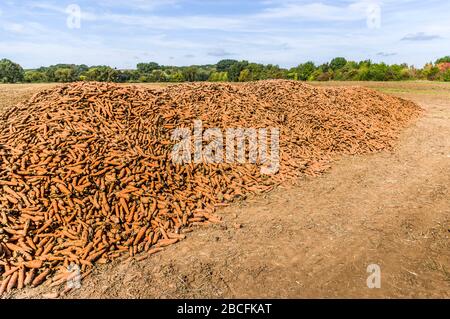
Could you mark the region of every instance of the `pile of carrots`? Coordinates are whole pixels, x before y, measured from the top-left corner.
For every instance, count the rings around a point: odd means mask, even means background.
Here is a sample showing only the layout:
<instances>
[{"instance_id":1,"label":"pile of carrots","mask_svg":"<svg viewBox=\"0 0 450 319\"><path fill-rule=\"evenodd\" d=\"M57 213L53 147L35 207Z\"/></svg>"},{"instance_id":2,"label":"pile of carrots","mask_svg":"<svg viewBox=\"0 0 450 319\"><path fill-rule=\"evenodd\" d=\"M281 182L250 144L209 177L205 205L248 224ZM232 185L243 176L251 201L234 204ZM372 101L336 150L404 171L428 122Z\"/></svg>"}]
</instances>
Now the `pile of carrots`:
<instances>
[{"instance_id":1,"label":"pile of carrots","mask_svg":"<svg viewBox=\"0 0 450 319\"><path fill-rule=\"evenodd\" d=\"M193 226L220 222L216 209L248 194L268 191L281 182L306 174L314 175L324 171L332 160L343 154L361 154L390 148L401 129L420 114L420 108L411 102L362 88L323 89L292 81L264 81L240 85L226 84L181 84L160 90L106 83L74 83L41 92L25 102L8 108L0 116L0 294L28 286L46 285L68 291L64 284L74 275L66 270L72 265L78 266L84 279L96 264L106 263L121 256L128 255L143 259L183 239ZM174 143L171 138L174 128L192 127L194 120L202 120L205 128L280 128L281 169L275 176L264 176L256 164L208 163L174 164L171 155Z\"/></svg>"}]
</instances>

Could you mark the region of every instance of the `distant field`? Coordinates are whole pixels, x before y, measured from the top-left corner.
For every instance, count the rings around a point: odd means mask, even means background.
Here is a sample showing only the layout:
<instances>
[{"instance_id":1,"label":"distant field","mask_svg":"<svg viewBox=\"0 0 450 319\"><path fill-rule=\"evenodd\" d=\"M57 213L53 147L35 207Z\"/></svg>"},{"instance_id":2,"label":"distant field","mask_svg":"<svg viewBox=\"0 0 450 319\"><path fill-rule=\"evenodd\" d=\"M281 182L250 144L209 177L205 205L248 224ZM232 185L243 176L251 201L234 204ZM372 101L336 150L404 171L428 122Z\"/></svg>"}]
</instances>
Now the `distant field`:
<instances>
[{"instance_id":1,"label":"distant field","mask_svg":"<svg viewBox=\"0 0 450 319\"><path fill-rule=\"evenodd\" d=\"M55 86L55 84L0 84L0 110L7 106L12 105L29 98L34 94L42 90Z\"/></svg>"},{"instance_id":2,"label":"distant field","mask_svg":"<svg viewBox=\"0 0 450 319\"><path fill-rule=\"evenodd\" d=\"M348 81L342 82L331 81L327 82L309 82L310 84L318 86L362 86L378 90L383 92L390 93L407 93L430 94L450 94L450 83L442 82L416 81L390 82L364 82Z\"/></svg>"}]
</instances>

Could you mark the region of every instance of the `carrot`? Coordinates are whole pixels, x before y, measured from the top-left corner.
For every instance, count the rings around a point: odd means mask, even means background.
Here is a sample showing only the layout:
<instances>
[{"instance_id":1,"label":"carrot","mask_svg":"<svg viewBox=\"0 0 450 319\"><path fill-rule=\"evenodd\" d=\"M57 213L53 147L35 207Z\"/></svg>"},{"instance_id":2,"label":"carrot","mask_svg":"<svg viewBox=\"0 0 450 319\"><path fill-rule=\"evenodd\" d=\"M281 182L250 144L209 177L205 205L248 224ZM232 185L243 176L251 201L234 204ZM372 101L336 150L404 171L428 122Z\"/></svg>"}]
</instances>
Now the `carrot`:
<instances>
[{"instance_id":1,"label":"carrot","mask_svg":"<svg viewBox=\"0 0 450 319\"><path fill-rule=\"evenodd\" d=\"M9 281L7 286L6 291L9 292L14 288L16 287L18 278L18 272L14 272L11 277Z\"/></svg>"},{"instance_id":2,"label":"carrot","mask_svg":"<svg viewBox=\"0 0 450 319\"><path fill-rule=\"evenodd\" d=\"M63 194L67 195L71 195L71 193L69 189L64 185L60 183L59 184L58 182L57 187Z\"/></svg>"},{"instance_id":3,"label":"carrot","mask_svg":"<svg viewBox=\"0 0 450 319\"><path fill-rule=\"evenodd\" d=\"M22 267L19 269L18 276L18 280L17 289L23 289L24 285L25 277L25 269L26 268Z\"/></svg>"},{"instance_id":4,"label":"carrot","mask_svg":"<svg viewBox=\"0 0 450 319\"><path fill-rule=\"evenodd\" d=\"M43 261L41 260L32 260L30 261L26 262L25 261L24 266L31 269L38 269L42 267L43 263Z\"/></svg>"},{"instance_id":5,"label":"carrot","mask_svg":"<svg viewBox=\"0 0 450 319\"><path fill-rule=\"evenodd\" d=\"M46 245L42 253L42 256L44 256L48 254L54 247L54 245L55 244L51 243L47 245Z\"/></svg>"},{"instance_id":6,"label":"carrot","mask_svg":"<svg viewBox=\"0 0 450 319\"><path fill-rule=\"evenodd\" d=\"M170 240L171 239L176 239L174 238L181 240L186 238L186 235L182 234L171 233L167 233L167 234Z\"/></svg>"},{"instance_id":7,"label":"carrot","mask_svg":"<svg viewBox=\"0 0 450 319\"><path fill-rule=\"evenodd\" d=\"M106 249L103 249L99 251L89 255L89 258L88 256L87 261L91 262L95 262L98 259L105 253Z\"/></svg>"},{"instance_id":8,"label":"carrot","mask_svg":"<svg viewBox=\"0 0 450 319\"><path fill-rule=\"evenodd\" d=\"M146 259L152 255L163 250L163 248L155 248L153 249L152 249L146 252L145 255L141 256L135 259L138 261L142 261Z\"/></svg>"},{"instance_id":9,"label":"carrot","mask_svg":"<svg viewBox=\"0 0 450 319\"><path fill-rule=\"evenodd\" d=\"M3 280L0 286L0 296L5 292L7 291L7 288L10 280L12 276L10 275L3 279Z\"/></svg>"},{"instance_id":10,"label":"carrot","mask_svg":"<svg viewBox=\"0 0 450 319\"><path fill-rule=\"evenodd\" d=\"M164 247L177 243L179 240L179 238L175 238L173 239L166 239L160 240L156 243L155 247L159 248L160 247Z\"/></svg>"},{"instance_id":11,"label":"carrot","mask_svg":"<svg viewBox=\"0 0 450 319\"><path fill-rule=\"evenodd\" d=\"M2 276L5 278L15 273L19 268L20 267L13 267L9 270L4 272Z\"/></svg>"},{"instance_id":12,"label":"carrot","mask_svg":"<svg viewBox=\"0 0 450 319\"><path fill-rule=\"evenodd\" d=\"M18 183L14 181L10 181L0 180L0 185L14 186L18 186L19 185Z\"/></svg>"},{"instance_id":13,"label":"carrot","mask_svg":"<svg viewBox=\"0 0 450 319\"><path fill-rule=\"evenodd\" d=\"M32 269L28 271L25 278L24 285L27 286L31 284L34 278L35 270L36 269Z\"/></svg>"},{"instance_id":14,"label":"carrot","mask_svg":"<svg viewBox=\"0 0 450 319\"><path fill-rule=\"evenodd\" d=\"M18 204L18 200L15 197L4 194L3 197L5 199L14 204Z\"/></svg>"},{"instance_id":15,"label":"carrot","mask_svg":"<svg viewBox=\"0 0 450 319\"><path fill-rule=\"evenodd\" d=\"M141 228L137 234L135 239L133 243L134 247L135 246L140 243L144 236L145 236L145 232L147 231L148 227L149 226L145 226Z\"/></svg>"},{"instance_id":16,"label":"carrot","mask_svg":"<svg viewBox=\"0 0 450 319\"><path fill-rule=\"evenodd\" d=\"M46 269L37 276L34 279L31 284L32 287L35 287L41 284L46 278L49 274L50 273L50 269Z\"/></svg>"},{"instance_id":17,"label":"carrot","mask_svg":"<svg viewBox=\"0 0 450 319\"><path fill-rule=\"evenodd\" d=\"M9 186L5 185L4 187L3 185L3 190L8 193L13 197L19 200L21 199L21 195L20 197L19 194L12 190Z\"/></svg>"},{"instance_id":18,"label":"carrot","mask_svg":"<svg viewBox=\"0 0 450 319\"><path fill-rule=\"evenodd\" d=\"M39 234L46 230L53 222L52 220L48 220L42 227L36 230L36 234Z\"/></svg>"}]
</instances>

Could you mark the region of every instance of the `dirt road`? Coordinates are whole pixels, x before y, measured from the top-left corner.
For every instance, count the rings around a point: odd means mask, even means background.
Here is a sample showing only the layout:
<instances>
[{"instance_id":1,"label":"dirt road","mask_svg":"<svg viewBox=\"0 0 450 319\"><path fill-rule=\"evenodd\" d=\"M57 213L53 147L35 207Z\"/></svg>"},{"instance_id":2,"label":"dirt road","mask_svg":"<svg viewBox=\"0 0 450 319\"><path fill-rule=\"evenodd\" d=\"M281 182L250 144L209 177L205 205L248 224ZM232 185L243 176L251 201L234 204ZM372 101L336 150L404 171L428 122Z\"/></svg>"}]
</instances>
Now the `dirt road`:
<instances>
[{"instance_id":1,"label":"dirt road","mask_svg":"<svg viewBox=\"0 0 450 319\"><path fill-rule=\"evenodd\" d=\"M342 158L324 176L300 180L294 185L278 189L262 197L252 198L218 212L225 218L225 224L198 228L185 240L142 262L123 260L99 267L94 274L83 281L82 288L70 294L69 298L234 298L261 297L266 298L345 297L450 297L450 86L422 84L368 84L381 90L414 100L426 110L426 114L403 133L394 151L365 156ZM365 281L369 275L366 270L369 264L378 264L381 269L381 289L369 289ZM45 287L16 293L13 297L39 297L52 291Z\"/></svg>"}]
</instances>

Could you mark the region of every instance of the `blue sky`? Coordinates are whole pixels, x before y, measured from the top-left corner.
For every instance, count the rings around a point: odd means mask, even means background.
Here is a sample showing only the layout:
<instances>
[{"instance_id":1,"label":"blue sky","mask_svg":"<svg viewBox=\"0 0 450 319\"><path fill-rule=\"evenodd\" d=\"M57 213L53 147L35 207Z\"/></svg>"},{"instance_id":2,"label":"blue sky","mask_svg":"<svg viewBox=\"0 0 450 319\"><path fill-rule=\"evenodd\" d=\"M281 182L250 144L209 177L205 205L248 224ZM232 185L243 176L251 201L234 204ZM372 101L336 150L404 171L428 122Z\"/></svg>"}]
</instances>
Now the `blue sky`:
<instances>
[{"instance_id":1,"label":"blue sky","mask_svg":"<svg viewBox=\"0 0 450 319\"><path fill-rule=\"evenodd\" d=\"M59 63L72 63L92 65L109 65L120 68L133 68L139 62L153 61L168 65L185 65L214 63L224 58L241 59L290 67L309 60L319 63L326 62L337 55L356 60L369 59L391 63L405 62L418 66L442 56L450 55L450 0L340 0L336 1L280 0L101 0L94 1L80 0L61 1L43 0L1 0L0 5L0 58L5 57L13 60L28 68ZM79 29L67 9L70 4L81 10Z\"/></svg>"}]
</instances>

